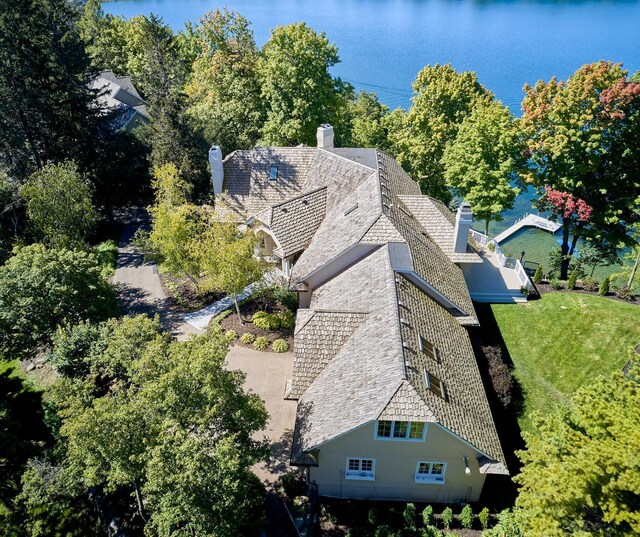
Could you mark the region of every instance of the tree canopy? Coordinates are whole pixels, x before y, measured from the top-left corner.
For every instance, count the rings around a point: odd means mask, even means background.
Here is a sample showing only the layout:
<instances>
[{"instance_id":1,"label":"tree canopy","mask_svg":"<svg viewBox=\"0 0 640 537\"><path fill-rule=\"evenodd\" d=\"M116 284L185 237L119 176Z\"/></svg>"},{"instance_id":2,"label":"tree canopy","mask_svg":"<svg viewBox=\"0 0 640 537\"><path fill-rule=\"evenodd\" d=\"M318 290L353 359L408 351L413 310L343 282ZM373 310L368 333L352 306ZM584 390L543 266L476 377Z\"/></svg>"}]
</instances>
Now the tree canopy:
<instances>
[{"instance_id":1,"label":"tree canopy","mask_svg":"<svg viewBox=\"0 0 640 537\"><path fill-rule=\"evenodd\" d=\"M518 453L524 465L521 472L515 479L521 486L516 504L521 509L516 512L525 535L553 537L563 535L630 535L640 533L640 458L637 453L640 442L640 387L637 365L626 378L621 372L608 378L599 377L591 384L578 389L572 399L572 406L544 416L539 414L534 416L535 431L530 434L524 433L527 449Z\"/></svg>"},{"instance_id":2,"label":"tree canopy","mask_svg":"<svg viewBox=\"0 0 640 537\"><path fill-rule=\"evenodd\" d=\"M266 121L262 128L262 142L266 145L297 145L301 143L314 146L316 142L316 130L320 124L334 121L344 101L340 98L340 90L343 86L343 82L331 76L329 69L339 62L337 46L331 44L324 33L318 34L303 22L273 29L271 37L263 48L263 53L257 66L261 84L261 95L267 109Z\"/></svg>"},{"instance_id":3,"label":"tree canopy","mask_svg":"<svg viewBox=\"0 0 640 537\"><path fill-rule=\"evenodd\" d=\"M449 201L451 196L446 186L441 162L446 146L455 140L460 124L469 116L478 100L489 93L478 81L474 72L458 72L449 65L436 65L422 68L413 84L414 95L411 107L407 113L400 113L401 121L395 123L397 129L389 134L399 163L420 183L423 192L445 201Z\"/></svg>"},{"instance_id":4,"label":"tree canopy","mask_svg":"<svg viewBox=\"0 0 640 537\"><path fill-rule=\"evenodd\" d=\"M67 0L45 0L35 3L29 0L1 0L0 5L0 99L3 103L0 109L0 163L12 176L25 177L50 161L75 160L87 167L94 156L94 139L97 134L97 111L91 106L94 96L87 85L92 76L88 58L80 38L77 26L77 12Z\"/></svg>"},{"instance_id":5,"label":"tree canopy","mask_svg":"<svg viewBox=\"0 0 640 537\"><path fill-rule=\"evenodd\" d=\"M629 228L640 219L640 215L634 202L640 195L640 84L627 80L627 73L620 64L601 61L580 68L565 82L553 78L548 82L539 81L535 86L525 85L525 97L522 104L523 114L520 125L527 142L530 164L526 178L541 191L547 188L543 203L552 208L563 225L563 240L561 248L563 259L561 278L566 279L570 259L578 239L584 235L614 250L622 245L631 243ZM581 203L591 208L588 218L568 209L567 202L576 207Z\"/></svg>"},{"instance_id":6,"label":"tree canopy","mask_svg":"<svg viewBox=\"0 0 640 537\"><path fill-rule=\"evenodd\" d=\"M202 17L199 24L194 30L194 39L198 40L198 54L193 63L192 73L186 88L189 99L189 114L208 142L220 146L225 154L237 149L247 149L253 147L259 138L261 128L265 118L260 95L260 82L258 78L257 69L259 55L248 20L237 13L226 10L211 12Z\"/></svg>"},{"instance_id":7,"label":"tree canopy","mask_svg":"<svg viewBox=\"0 0 640 537\"><path fill-rule=\"evenodd\" d=\"M19 249L0 269L0 355L6 359L28 356L39 348L47 346L56 328L67 323L76 323L82 320L103 320L115 314L117 310L114 288L101 276L101 268L95 256L86 252L61 249L50 249L41 244L35 244Z\"/></svg>"},{"instance_id":8,"label":"tree canopy","mask_svg":"<svg viewBox=\"0 0 640 537\"><path fill-rule=\"evenodd\" d=\"M36 239L41 240L49 246L68 248L83 246L89 234L93 231L98 215L92 204L92 192L87 180L78 170L75 163L68 162L57 165L50 164L35 172L21 189L21 195L25 200L28 223Z\"/></svg>"},{"instance_id":9,"label":"tree canopy","mask_svg":"<svg viewBox=\"0 0 640 537\"><path fill-rule=\"evenodd\" d=\"M472 207L474 217L485 221L485 234L488 234L489 221L501 220L501 212L511 207L520 190L511 183L516 180L520 165L522 150L520 146L518 133L513 123L513 118L509 110L498 101L487 98L478 103L460 125L456 137L445 149L442 160L446 185L456 190Z\"/></svg>"},{"instance_id":10,"label":"tree canopy","mask_svg":"<svg viewBox=\"0 0 640 537\"><path fill-rule=\"evenodd\" d=\"M60 431L67 447L66 463L80 478L85 487L103 487L107 493L129 491L137 505L139 516L148 530L158 535L236 535L255 520L254 511L262 501L259 483L249 469L254 463L265 458L268 452L264 443L253 440L250 434L265 427L267 414L258 396L244 394L242 374L225 370L224 362L229 343L220 329L212 329L203 335L184 342L171 342L170 338L157 332L159 322L140 316L109 322L102 334L101 343L91 346L95 350L85 355L87 376L62 379L53 390L52 397L62 419Z\"/></svg>"}]
</instances>

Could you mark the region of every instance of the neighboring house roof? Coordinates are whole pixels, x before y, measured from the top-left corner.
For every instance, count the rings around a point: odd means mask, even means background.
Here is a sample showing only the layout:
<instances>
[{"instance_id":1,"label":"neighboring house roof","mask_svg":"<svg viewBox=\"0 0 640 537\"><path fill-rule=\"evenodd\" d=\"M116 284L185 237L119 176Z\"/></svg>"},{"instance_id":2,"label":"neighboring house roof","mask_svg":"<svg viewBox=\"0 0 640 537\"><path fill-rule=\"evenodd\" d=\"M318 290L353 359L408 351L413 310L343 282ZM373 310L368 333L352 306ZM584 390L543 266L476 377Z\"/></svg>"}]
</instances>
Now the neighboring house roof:
<instances>
[{"instance_id":1,"label":"neighboring house roof","mask_svg":"<svg viewBox=\"0 0 640 537\"><path fill-rule=\"evenodd\" d=\"M508 473L469 336L463 326L478 323L461 269L452 262L454 217L442 203L420 195L419 187L390 156L374 149L323 149L299 147L295 148L267 148L234 152L224 162L227 210L241 220L267 227L278 243L278 255L288 256L303 250L291 273L292 289L312 289L310 308L297 311L293 374L287 397L299 400L291 461L298 463L313 463L313 453L326 442L376 419L421 420L437 424L477 449L483 472ZM427 385L425 369L442 382L446 390L446 399L435 394ZM419 335L437 348L438 361L419 350ZM455 258L460 262L474 262L476 254L470 251ZM277 179L270 179L271 167L277 167Z\"/></svg>"},{"instance_id":2,"label":"neighboring house roof","mask_svg":"<svg viewBox=\"0 0 640 537\"><path fill-rule=\"evenodd\" d=\"M101 107L114 115L114 119L111 122L111 127L115 130L122 128L129 128L135 118L146 124L149 120L149 116L146 109L146 103L140 96L129 77L118 77L111 71L104 71L89 84L89 87L99 91L98 101Z\"/></svg>"}]
</instances>

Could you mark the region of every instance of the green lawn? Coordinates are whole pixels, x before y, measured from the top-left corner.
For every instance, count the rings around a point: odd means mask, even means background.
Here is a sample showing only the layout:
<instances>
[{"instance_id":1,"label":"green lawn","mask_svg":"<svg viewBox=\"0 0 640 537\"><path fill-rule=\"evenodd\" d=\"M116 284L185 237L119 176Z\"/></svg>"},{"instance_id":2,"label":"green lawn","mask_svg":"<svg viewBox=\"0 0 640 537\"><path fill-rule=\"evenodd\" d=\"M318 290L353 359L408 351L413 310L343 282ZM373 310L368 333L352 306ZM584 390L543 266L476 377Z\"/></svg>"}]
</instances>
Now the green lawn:
<instances>
[{"instance_id":1,"label":"green lawn","mask_svg":"<svg viewBox=\"0 0 640 537\"><path fill-rule=\"evenodd\" d=\"M519 420L521 429L526 430L531 426L527 416L532 410L548 411L560 403L567 403L574 390L598 375L620 370L629 358L629 349L640 343L640 306L589 295L569 293L544 294L542 299L522 305L492 305L493 312L514 364L514 375L520 384L524 394L524 411Z\"/></svg>"}]
</instances>

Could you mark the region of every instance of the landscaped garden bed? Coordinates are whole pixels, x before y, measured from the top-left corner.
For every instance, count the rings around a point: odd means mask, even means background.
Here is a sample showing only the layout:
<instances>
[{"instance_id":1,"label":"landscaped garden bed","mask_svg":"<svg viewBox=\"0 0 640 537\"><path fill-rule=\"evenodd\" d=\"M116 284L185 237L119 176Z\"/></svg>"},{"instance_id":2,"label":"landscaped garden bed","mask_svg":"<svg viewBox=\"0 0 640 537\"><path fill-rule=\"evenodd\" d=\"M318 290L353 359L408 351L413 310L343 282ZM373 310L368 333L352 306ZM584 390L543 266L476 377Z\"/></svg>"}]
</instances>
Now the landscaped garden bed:
<instances>
[{"instance_id":1,"label":"landscaped garden bed","mask_svg":"<svg viewBox=\"0 0 640 537\"><path fill-rule=\"evenodd\" d=\"M212 291L205 293L199 294L193 282L186 277L175 277L163 272L158 275L165 294L167 296L175 310L182 313L196 311L218 300L224 298L224 293L217 291Z\"/></svg>"},{"instance_id":2,"label":"landscaped garden bed","mask_svg":"<svg viewBox=\"0 0 640 537\"><path fill-rule=\"evenodd\" d=\"M235 344L245 347L276 352L285 352L293 349L293 336L295 320L295 295L275 289L269 289L239 303L243 323L239 318L234 308L218 321L225 331L233 331L236 335ZM264 345L265 339L259 338L266 338L266 346L262 349L260 343Z\"/></svg>"}]
</instances>

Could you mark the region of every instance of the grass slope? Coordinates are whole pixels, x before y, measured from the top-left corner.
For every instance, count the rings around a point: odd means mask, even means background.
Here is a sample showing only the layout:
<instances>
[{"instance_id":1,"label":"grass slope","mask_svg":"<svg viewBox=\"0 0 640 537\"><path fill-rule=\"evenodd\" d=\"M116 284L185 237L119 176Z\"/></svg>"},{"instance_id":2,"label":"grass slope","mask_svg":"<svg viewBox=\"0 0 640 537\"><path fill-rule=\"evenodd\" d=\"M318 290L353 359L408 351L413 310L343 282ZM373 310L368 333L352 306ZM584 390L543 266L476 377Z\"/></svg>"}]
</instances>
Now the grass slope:
<instances>
[{"instance_id":1,"label":"grass slope","mask_svg":"<svg viewBox=\"0 0 640 537\"><path fill-rule=\"evenodd\" d=\"M528 416L532 410L549 411L558 404L567 404L572 393L595 376L621 369L629 358L629 349L640 343L640 307L600 297L581 294L559 293L544 294L542 299L522 305L492 305L493 312L514 364L514 375L522 387L524 398L523 414L519 419L521 429L526 430L530 427Z\"/></svg>"}]
</instances>

